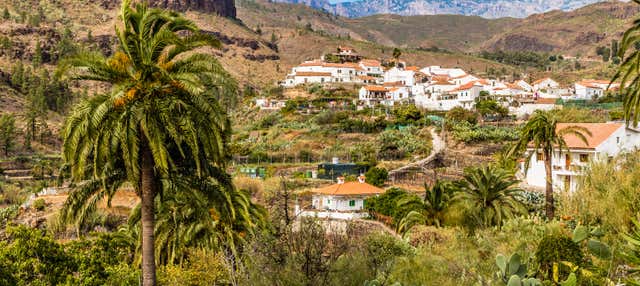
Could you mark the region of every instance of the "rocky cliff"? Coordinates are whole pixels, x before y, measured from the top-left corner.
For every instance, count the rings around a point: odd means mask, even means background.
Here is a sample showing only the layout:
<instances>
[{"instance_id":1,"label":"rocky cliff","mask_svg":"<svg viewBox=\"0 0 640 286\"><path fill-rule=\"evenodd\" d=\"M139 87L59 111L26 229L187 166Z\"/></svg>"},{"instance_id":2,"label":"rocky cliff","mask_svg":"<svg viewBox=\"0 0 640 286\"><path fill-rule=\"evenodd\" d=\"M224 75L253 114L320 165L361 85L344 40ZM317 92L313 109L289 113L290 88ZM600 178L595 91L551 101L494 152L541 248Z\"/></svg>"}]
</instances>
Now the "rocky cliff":
<instances>
[{"instance_id":1,"label":"rocky cliff","mask_svg":"<svg viewBox=\"0 0 640 286\"><path fill-rule=\"evenodd\" d=\"M236 17L236 9L234 0L147 0L151 5L159 7L166 8L179 11L194 10L205 12L213 12L225 17L234 18Z\"/></svg>"}]
</instances>

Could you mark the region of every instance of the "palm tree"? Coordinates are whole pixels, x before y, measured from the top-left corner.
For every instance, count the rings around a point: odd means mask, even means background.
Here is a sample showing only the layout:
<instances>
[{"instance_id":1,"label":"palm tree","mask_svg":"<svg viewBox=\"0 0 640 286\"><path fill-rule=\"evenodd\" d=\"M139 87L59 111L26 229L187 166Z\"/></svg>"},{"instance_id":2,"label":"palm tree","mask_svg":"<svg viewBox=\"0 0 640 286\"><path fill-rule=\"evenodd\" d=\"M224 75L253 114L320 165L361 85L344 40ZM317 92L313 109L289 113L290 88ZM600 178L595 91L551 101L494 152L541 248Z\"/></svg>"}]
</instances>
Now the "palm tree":
<instances>
[{"instance_id":1,"label":"palm tree","mask_svg":"<svg viewBox=\"0 0 640 286\"><path fill-rule=\"evenodd\" d=\"M520 182L508 171L487 165L480 167L466 170L462 180L455 182L455 185L458 190L455 199L466 204L470 207L472 218L476 220L481 226L486 227L496 225L501 226L503 221L525 211L524 210L522 203L516 199L521 194L522 190L516 186Z\"/></svg>"},{"instance_id":2,"label":"palm tree","mask_svg":"<svg viewBox=\"0 0 640 286\"><path fill-rule=\"evenodd\" d=\"M245 241L245 237L254 233L256 226L262 226L265 222L265 210L252 203L248 194L244 191L233 189L226 189L213 180L196 178L188 176L178 175L173 178L171 183L164 184L168 187L164 190L162 201L156 201L158 211L155 231L156 239L156 256L162 263L182 263L186 257L188 248L207 249L220 249L234 252L237 244ZM140 221L140 209L138 205L129 221L129 225L134 228Z\"/></svg>"},{"instance_id":3,"label":"palm tree","mask_svg":"<svg viewBox=\"0 0 640 286\"><path fill-rule=\"evenodd\" d=\"M228 157L226 147L230 132L230 122L217 100L235 94L236 85L214 56L196 52L200 48L219 47L220 43L212 36L199 33L195 24L176 13L148 8L140 3L131 9L130 0L125 0L122 5L121 14L122 26L116 30L119 45L117 50L109 59L96 52L83 52L61 64L60 73L77 80L89 80L105 83L111 88L109 93L94 96L78 104L68 118L63 133L63 156L70 169L73 181L101 181L103 186L99 194L93 192L84 196L89 202L114 195L115 186L126 183L133 187L141 200L142 275L143 285L155 285L154 220L156 195L162 190L163 180L170 181L171 171L181 165L193 166L193 176L204 177L212 175L211 170L223 171Z\"/></svg>"},{"instance_id":4,"label":"palm tree","mask_svg":"<svg viewBox=\"0 0 640 286\"><path fill-rule=\"evenodd\" d=\"M613 78L612 82L620 79L621 91L624 95L624 116L628 125L632 120L633 126L637 126L640 113L640 51L639 47L640 25L640 19L636 19L633 24L624 34L618 49L618 55L623 61ZM635 3L640 4L640 0L633 0Z\"/></svg>"},{"instance_id":5,"label":"palm tree","mask_svg":"<svg viewBox=\"0 0 640 286\"><path fill-rule=\"evenodd\" d=\"M513 150L525 150L529 148L533 151L529 152L529 158L526 160L525 169L529 169L530 157L535 153L541 152L545 164L546 180L545 204L546 214L549 219L555 218L555 212L552 177L552 167L551 163L552 157L556 150L561 151L567 149L567 145L564 139L565 135L574 135L587 145L587 140L586 136L592 136L591 132L584 127L576 126L568 126L558 129L558 119L552 112L537 110L529 120L521 131L520 138L517 143L513 146Z\"/></svg>"},{"instance_id":6,"label":"palm tree","mask_svg":"<svg viewBox=\"0 0 640 286\"><path fill-rule=\"evenodd\" d=\"M404 200L398 202L398 208L405 209L418 209L418 211L412 211L406 214L398 223L397 228L397 232L404 234L408 232L412 227L418 224L426 224L433 225L440 228L444 222L444 217L450 204L452 196L452 188L450 183L438 180L437 180L430 189L426 184L424 185L425 191L424 197L421 201L417 196L411 196Z\"/></svg>"}]
</instances>

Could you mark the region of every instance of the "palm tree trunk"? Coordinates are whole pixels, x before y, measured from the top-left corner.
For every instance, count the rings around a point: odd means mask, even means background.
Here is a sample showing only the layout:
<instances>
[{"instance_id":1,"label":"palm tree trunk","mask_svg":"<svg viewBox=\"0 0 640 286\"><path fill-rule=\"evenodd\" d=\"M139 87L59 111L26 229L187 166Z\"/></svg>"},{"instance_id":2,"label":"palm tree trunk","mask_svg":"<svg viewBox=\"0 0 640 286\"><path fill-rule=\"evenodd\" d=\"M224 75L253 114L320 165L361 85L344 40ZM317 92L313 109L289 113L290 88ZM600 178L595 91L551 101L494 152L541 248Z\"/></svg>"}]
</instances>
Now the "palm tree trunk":
<instances>
[{"instance_id":1,"label":"palm tree trunk","mask_svg":"<svg viewBox=\"0 0 640 286\"><path fill-rule=\"evenodd\" d=\"M545 152L545 158L544 158L546 177L546 188L545 197L546 201L545 208L546 215L548 219L552 219L555 217L554 200L553 188L552 179L552 168L551 164L552 156L553 152Z\"/></svg>"},{"instance_id":2,"label":"palm tree trunk","mask_svg":"<svg viewBox=\"0 0 640 286\"><path fill-rule=\"evenodd\" d=\"M142 144L141 173L141 202L142 206L141 211L142 237L142 286L155 286L156 282L154 237L155 219L154 199L156 194L157 186L156 177L154 171L154 165L153 156L150 149L147 144Z\"/></svg>"}]
</instances>

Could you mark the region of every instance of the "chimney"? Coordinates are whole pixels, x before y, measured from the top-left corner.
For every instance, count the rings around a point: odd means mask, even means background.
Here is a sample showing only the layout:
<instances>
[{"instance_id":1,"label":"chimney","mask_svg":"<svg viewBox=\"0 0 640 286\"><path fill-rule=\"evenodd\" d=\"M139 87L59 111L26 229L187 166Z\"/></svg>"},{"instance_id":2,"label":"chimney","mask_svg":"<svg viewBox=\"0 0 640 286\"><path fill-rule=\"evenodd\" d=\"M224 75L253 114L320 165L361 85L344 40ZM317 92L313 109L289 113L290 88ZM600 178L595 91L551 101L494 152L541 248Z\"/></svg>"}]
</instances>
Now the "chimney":
<instances>
[{"instance_id":1,"label":"chimney","mask_svg":"<svg viewBox=\"0 0 640 286\"><path fill-rule=\"evenodd\" d=\"M361 183L365 183L366 176L365 178L364 174L360 174L362 175L358 176L358 181Z\"/></svg>"},{"instance_id":2,"label":"chimney","mask_svg":"<svg viewBox=\"0 0 640 286\"><path fill-rule=\"evenodd\" d=\"M344 184L345 180L345 178L341 176L339 177L337 177L337 183L340 184Z\"/></svg>"}]
</instances>

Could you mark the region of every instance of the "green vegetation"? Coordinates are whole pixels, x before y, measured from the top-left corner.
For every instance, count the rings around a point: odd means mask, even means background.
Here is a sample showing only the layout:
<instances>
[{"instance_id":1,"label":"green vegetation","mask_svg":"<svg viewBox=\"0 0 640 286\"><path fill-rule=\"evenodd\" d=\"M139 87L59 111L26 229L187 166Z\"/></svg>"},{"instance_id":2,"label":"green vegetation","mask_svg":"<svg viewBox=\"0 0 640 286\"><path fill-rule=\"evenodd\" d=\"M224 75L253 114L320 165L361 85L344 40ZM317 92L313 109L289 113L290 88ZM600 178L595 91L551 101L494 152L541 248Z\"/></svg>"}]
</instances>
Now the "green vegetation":
<instances>
[{"instance_id":1,"label":"green vegetation","mask_svg":"<svg viewBox=\"0 0 640 286\"><path fill-rule=\"evenodd\" d=\"M499 51L495 52L483 51L480 55L480 57L498 62L515 66L524 67L533 67L542 69L550 64L549 55L545 54L527 51Z\"/></svg>"}]
</instances>

